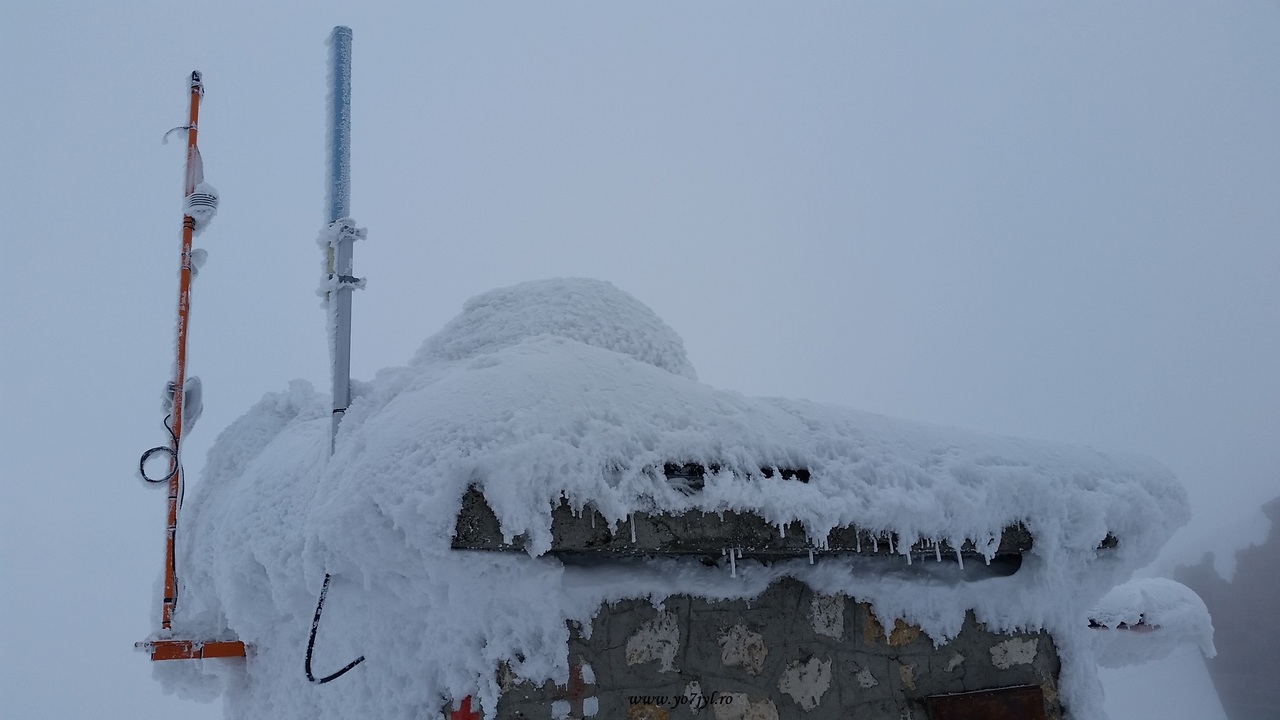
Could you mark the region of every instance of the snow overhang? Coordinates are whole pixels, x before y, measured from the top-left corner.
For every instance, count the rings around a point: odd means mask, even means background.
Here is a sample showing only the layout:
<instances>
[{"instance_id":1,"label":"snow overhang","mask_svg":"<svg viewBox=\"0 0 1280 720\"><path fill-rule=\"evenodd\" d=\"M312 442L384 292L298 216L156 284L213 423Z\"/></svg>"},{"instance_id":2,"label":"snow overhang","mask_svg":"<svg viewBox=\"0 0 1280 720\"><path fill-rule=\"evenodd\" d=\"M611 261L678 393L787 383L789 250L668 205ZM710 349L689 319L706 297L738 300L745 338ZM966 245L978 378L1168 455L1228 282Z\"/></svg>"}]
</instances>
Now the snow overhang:
<instances>
[{"instance_id":1,"label":"snow overhang","mask_svg":"<svg viewBox=\"0 0 1280 720\"><path fill-rule=\"evenodd\" d=\"M1031 532L1020 523L1003 528L995 548L981 548L972 540L965 540L958 549L950 541L918 539L905 550L896 532L876 532L847 525L830 529L823 537L813 537L800 521L773 524L757 513L746 511L633 512L620 522L611 522L589 504L576 510L563 496L551 512L551 544L546 553L560 557L622 558L644 556L682 557L693 556L714 564L731 549L738 558L766 561L848 555L901 558L904 554L920 560L953 561L967 559L989 563L1012 573L1020 565L1022 555L1034 548ZM516 552L530 552L527 534L512 536L504 533L501 522L478 487L472 486L464 494L451 543L452 549ZM690 472L691 465L666 465L666 478L686 482L691 475L700 477L702 472ZM808 470L780 470L777 482L799 482L808 476ZM1118 539L1109 533L1097 549L1110 550L1118 546Z\"/></svg>"},{"instance_id":2,"label":"snow overhang","mask_svg":"<svg viewBox=\"0 0 1280 720\"><path fill-rule=\"evenodd\" d=\"M1203 600L1190 588L1168 578L1142 578L1131 580L1115 588L1102 598L1089 612L1089 627L1094 630L1093 641L1100 665L1113 668L1145 663L1163 658L1179 647L1195 644L1207 658L1215 655L1212 621Z\"/></svg>"}]
</instances>

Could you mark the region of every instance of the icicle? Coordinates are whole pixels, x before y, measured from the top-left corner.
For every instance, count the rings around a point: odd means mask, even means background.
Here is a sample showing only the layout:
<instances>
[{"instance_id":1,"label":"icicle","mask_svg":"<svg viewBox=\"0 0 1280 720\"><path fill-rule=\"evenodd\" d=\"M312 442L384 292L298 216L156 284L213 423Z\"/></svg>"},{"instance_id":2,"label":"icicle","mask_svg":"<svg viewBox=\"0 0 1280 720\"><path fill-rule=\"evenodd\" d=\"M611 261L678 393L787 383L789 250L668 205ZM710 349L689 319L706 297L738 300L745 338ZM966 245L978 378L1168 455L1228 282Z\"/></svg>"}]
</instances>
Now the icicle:
<instances>
[{"instance_id":1,"label":"icicle","mask_svg":"<svg viewBox=\"0 0 1280 720\"><path fill-rule=\"evenodd\" d=\"M934 542L935 556L936 562L941 562L940 543Z\"/></svg>"},{"instance_id":2,"label":"icicle","mask_svg":"<svg viewBox=\"0 0 1280 720\"><path fill-rule=\"evenodd\" d=\"M812 565L814 564L814 551L811 547L808 552L808 556L809 564Z\"/></svg>"},{"instance_id":3,"label":"icicle","mask_svg":"<svg viewBox=\"0 0 1280 720\"><path fill-rule=\"evenodd\" d=\"M636 527L633 515L629 513L628 519L630 526L630 533L631 543L634 544L637 542Z\"/></svg>"},{"instance_id":4,"label":"icicle","mask_svg":"<svg viewBox=\"0 0 1280 720\"><path fill-rule=\"evenodd\" d=\"M888 536L889 550L889 554L894 554L895 552L894 537L894 533L889 533Z\"/></svg>"},{"instance_id":5,"label":"icicle","mask_svg":"<svg viewBox=\"0 0 1280 720\"><path fill-rule=\"evenodd\" d=\"M778 527L780 535L780 538L785 538L785 526L782 522L778 522Z\"/></svg>"},{"instance_id":6,"label":"icicle","mask_svg":"<svg viewBox=\"0 0 1280 720\"><path fill-rule=\"evenodd\" d=\"M906 554L906 558L908 566L912 566L912 554L909 550Z\"/></svg>"},{"instance_id":7,"label":"icicle","mask_svg":"<svg viewBox=\"0 0 1280 720\"><path fill-rule=\"evenodd\" d=\"M963 560L962 555L960 549L957 548L955 551L958 564L960 569L963 570Z\"/></svg>"},{"instance_id":8,"label":"icicle","mask_svg":"<svg viewBox=\"0 0 1280 720\"><path fill-rule=\"evenodd\" d=\"M733 549L731 548L729 552L731 571L731 578L736 578L736 559L737 555Z\"/></svg>"},{"instance_id":9,"label":"icicle","mask_svg":"<svg viewBox=\"0 0 1280 720\"><path fill-rule=\"evenodd\" d=\"M861 553L862 549L861 542L861 532L855 531L856 543L856 548L855 552Z\"/></svg>"},{"instance_id":10,"label":"icicle","mask_svg":"<svg viewBox=\"0 0 1280 720\"><path fill-rule=\"evenodd\" d=\"M871 539L873 543L873 553L878 554L878 539L874 534Z\"/></svg>"}]
</instances>

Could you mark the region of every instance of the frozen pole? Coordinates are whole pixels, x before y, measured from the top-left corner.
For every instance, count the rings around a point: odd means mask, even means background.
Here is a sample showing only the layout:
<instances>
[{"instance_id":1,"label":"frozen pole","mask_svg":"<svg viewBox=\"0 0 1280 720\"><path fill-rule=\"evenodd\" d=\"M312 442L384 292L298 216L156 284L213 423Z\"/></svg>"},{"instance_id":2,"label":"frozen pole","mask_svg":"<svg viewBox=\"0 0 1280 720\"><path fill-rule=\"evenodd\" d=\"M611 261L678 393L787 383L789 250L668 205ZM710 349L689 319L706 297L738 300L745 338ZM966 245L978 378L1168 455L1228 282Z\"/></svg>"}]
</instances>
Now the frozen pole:
<instances>
[{"instance_id":1,"label":"frozen pole","mask_svg":"<svg viewBox=\"0 0 1280 720\"><path fill-rule=\"evenodd\" d=\"M176 353L172 394L170 460L168 488L165 572L162 609L162 629L169 630L177 602L177 587L175 549L177 517L182 494L182 476L179 455L183 432L185 390L186 352L192 273L192 244L196 222L189 208L184 208L180 272ZM190 74L189 115L187 129L187 149L184 197L189 199L194 195L203 175L197 143L197 126L199 107L203 95L202 76L197 70Z\"/></svg>"},{"instance_id":2,"label":"frozen pole","mask_svg":"<svg viewBox=\"0 0 1280 720\"><path fill-rule=\"evenodd\" d=\"M187 130L187 149L184 194L176 353L173 380L167 389L171 395L166 408L169 412L164 423L170 434L170 445L150 448L140 458L138 471L141 479L150 483L168 483L167 526L161 628L147 640L135 643L135 647L147 651L153 661L184 659L246 656L246 645L240 640L207 640L185 639L173 630L173 620L177 607L180 584L176 575L176 533L184 480L180 460L180 450L183 436L198 415L198 378L186 376L186 355L191 285L202 251L192 250L193 237L206 226L216 212L218 201L217 192L203 180L203 165L197 145L197 119L203 92L201 73L193 71L190 76L189 123L173 130ZM146 468L148 457L165 450L169 457L169 472L159 479L148 476Z\"/></svg>"},{"instance_id":3,"label":"frozen pole","mask_svg":"<svg viewBox=\"0 0 1280 720\"><path fill-rule=\"evenodd\" d=\"M352 32L350 28L338 26L333 29L329 41L331 66L329 78L330 113L329 117L328 210L327 222L333 223L348 216L350 212L350 112Z\"/></svg>"},{"instance_id":4,"label":"frozen pole","mask_svg":"<svg viewBox=\"0 0 1280 720\"><path fill-rule=\"evenodd\" d=\"M331 454L335 446L338 427L350 401L351 290L362 285L363 281L353 276L353 242L365 234L350 217L351 59L352 31L348 27L336 26L329 39L331 67L329 75L329 150L326 230L328 279L327 308L329 320L332 373L332 399Z\"/></svg>"}]
</instances>

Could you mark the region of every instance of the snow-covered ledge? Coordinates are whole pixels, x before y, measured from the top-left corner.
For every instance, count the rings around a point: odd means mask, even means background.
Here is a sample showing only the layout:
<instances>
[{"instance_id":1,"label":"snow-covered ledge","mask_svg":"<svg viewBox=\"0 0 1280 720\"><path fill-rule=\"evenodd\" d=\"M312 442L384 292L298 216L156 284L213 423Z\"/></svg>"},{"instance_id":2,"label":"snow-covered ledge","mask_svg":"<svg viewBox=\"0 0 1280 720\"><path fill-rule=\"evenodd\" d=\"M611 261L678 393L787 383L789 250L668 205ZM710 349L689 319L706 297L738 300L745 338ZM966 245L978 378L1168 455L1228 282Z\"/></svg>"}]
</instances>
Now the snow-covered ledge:
<instances>
[{"instance_id":1,"label":"snow-covered ledge","mask_svg":"<svg viewBox=\"0 0 1280 720\"><path fill-rule=\"evenodd\" d=\"M1182 584L1166 578L1152 577L1131 580L1113 589L1102 598L1088 614L1099 664L1110 669L1162 659L1183 645L1196 646L1207 659L1215 656L1212 622L1205 603L1194 591Z\"/></svg>"}]
</instances>

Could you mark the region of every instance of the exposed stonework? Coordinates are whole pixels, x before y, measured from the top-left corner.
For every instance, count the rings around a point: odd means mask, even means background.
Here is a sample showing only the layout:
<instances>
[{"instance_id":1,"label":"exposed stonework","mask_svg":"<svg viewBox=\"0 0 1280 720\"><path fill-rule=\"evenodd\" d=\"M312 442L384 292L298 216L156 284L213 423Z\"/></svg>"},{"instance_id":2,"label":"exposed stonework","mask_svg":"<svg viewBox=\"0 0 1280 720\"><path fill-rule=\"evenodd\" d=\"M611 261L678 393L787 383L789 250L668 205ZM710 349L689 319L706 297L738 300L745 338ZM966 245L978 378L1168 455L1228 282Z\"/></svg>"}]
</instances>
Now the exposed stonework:
<instances>
[{"instance_id":1,"label":"exposed stonework","mask_svg":"<svg viewBox=\"0 0 1280 720\"><path fill-rule=\"evenodd\" d=\"M626 717L629 720L669 720L670 716L670 710L651 704L637 704L629 707Z\"/></svg>"},{"instance_id":2,"label":"exposed stonework","mask_svg":"<svg viewBox=\"0 0 1280 720\"><path fill-rule=\"evenodd\" d=\"M1008 669L1015 665L1029 664L1034 661L1037 653L1037 640L1013 638L993 646L990 650L992 662L997 668Z\"/></svg>"},{"instance_id":3,"label":"exposed stonework","mask_svg":"<svg viewBox=\"0 0 1280 720\"><path fill-rule=\"evenodd\" d=\"M897 647L908 645L916 641L921 636L921 628L911 625L900 619L895 620L893 629L886 638L884 629L871 610L869 605L863 604L865 623L865 631L871 642L884 642L892 646Z\"/></svg>"},{"instance_id":4,"label":"exposed stonework","mask_svg":"<svg viewBox=\"0 0 1280 720\"><path fill-rule=\"evenodd\" d=\"M898 669L899 678L905 688L909 690L916 690L915 676L916 664L899 664Z\"/></svg>"},{"instance_id":5,"label":"exposed stonework","mask_svg":"<svg viewBox=\"0 0 1280 720\"><path fill-rule=\"evenodd\" d=\"M718 642L721 652L721 663L728 667L739 667L754 675L759 675L768 653L761 634L752 631L742 625L736 625L719 635Z\"/></svg>"},{"instance_id":6,"label":"exposed stonework","mask_svg":"<svg viewBox=\"0 0 1280 720\"><path fill-rule=\"evenodd\" d=\"M728 511L718 513L686 512L678 515L636 512L616 528L590 505L577 512L564 500L552 510L552 554L603 557L625 557L649 555L678 556L696 555L715 560L724 548L737 548L745 559L772 560L795 557L838 555L878 556L895 562L901 559L899 540L894 534L878 534L850 526L833 528L825 538L809 538L798 521L780 527L753 513ZM464 496L451 547L464 549L525 552L525 538L521 536L506 541L497 518L480 491L472 487ZM1032 548L1034 542L1027 528L1017 524L1003 530L996 548L993 569L1012 563L1009 572L1015 570L1022 554ZM955 558L958 552L948 543L919 540L907 551L919 559ZM975 562L983 562L984 556L972 540L964 541L958 554ZM778 482L800 482L785 477Z\"/></svg>"},{"instance_id":7,"label":"exposed stonework","mask_svg":"<svg viewBox=\"0 0 1280 720\"><path fill-rule=\"evenodd\" d=\"M803 710L808 711L816 707L831 684L831 659L811 658L806 662L796 661L792 663L783 671L778 684L779 690L793 699Z\"/></svg>"},{"instance_id":8,"label":"exposed stonework","mask_svg":"<svg viewBox=\"0 0 1280 720\"><path fill-rule=\"evenodd\" d=\"M733 702L715 705L714 716L715 720L779 720L778 710L773 702L766 698L753 698L746 693L735 693L730 696Z\"/></svg>"},{"instance_id":9,"label":"exposed stonework","mask_svg":"<svg viewBox=\"0 0 1280 720\"><path fill-rule=\"evenodd\" d=\"M817 596L799 581L783 580L752 601L714 601L684 596L667 597L660 611L644 600L627 600L602 607L588 632L570 624L569 663L593 669L594 684L586 689L598 718L653 720L768 720L783 717L807 720L923 720L931 697L1010 687L1032 688L1042 701L1044 718L1060 720L1062 711L1057 692L1058 659L1052 639L1045 633L1006 635L988 632L969 615L958 636L941 646L903 622L886 636L869 607L841 596ZM552 702L576 695L549 683L541 686L506 680L496 716L503 720L547 720ZM831 635L835 621L816 623L814 609L834 602L841 607L823 615L840 618L838 638Z\"/></svg>"},{"instance_id":10,"label":"exposed stonework","mask_svg":"<svg viewBox=\"0 0 1280 720\"><path fill-rule=\"evenodd\" d=\"M873 675L868 667L858 667L855 677L859 686L865 689L872 688L880 683Z\"/></svg>"},{"instance_id":11,"label":"exposed stonework","mask_svg":"<svg viewBox=\"0 0 1280 720\"><path fill-rule=\"evenodd\" d=\"M898 618L884 628L871 607L841 595L819 595L797 581L783 580L751 601L713 601L687 596L667 597L660 611L641 599L602 606L588 633L570 624L569 663L594 666L598 678L590 698L547 684L537 687L505 676L497 715L504 720L543 720L550 709L574 719L589 709L606 718L734 720L776 720L780 715L828 720L893 720L925 718L935 698L997 689L1020 702L1042 705L1045 719L1060 720L1062 710L1057 691L1058 657L1048 634L996 635L967 617L959 636L939 648L918 627ZM725 557L770 561L803 556L857 555L899 565L902 551L898 537L840 526L821 539L809 538L797 522L779 527L752 513L634 513L616 528L590 506L574 510L564 501L552 509L551 554L587 562L634 556L701 556L704 562L732 565ZM473 488L464 497L453 544L454 548L522 552L526 538L504 539L497 518L480 492ZM991 562L973 563L964 570L968 582L1016 572L1033 540L1024 526L1016 525L1004 529ZM906 551L931 561L980 555L972 540L957 547L922 539ZM701 490L701 467L666 466L667 479L692 493ZM806 482L806 471L781 470L777 482ZM1115 547L1115 539L1108 535L1101 548Z\"/></svg>"},{"instance_id":12,"label":"exposed stonework","mask_svg":"<svg viewBox=\"0 0 1280 720\"><path fill-rule=\"evenodd\" d=\"M633 705L627 708L627 720L667 720L671 719L671 712L665 707L659 707L645 702L644 705Z\"/></svg>"},{"instance_id":13,"label":"exposed stonework","mask_svg":"<svg viewBox=\"0 0 1280 720\"><path fill-rule=\"evenodd\" d=\"M814 632L838 640L842 639L844 628L844 600L843 596L833 595L815 594L811 604L811 613Z\"/></svg>"},{"instance_id":14,"label":"exposed stonework","mask_svg":"<svg viewBox=\"0 0 1280 720\"><path fill-rule=\"evenodd\" d=\"M641 626L627 641L626 650L627 664L632 665L655 661L660 662L660 672L676 671L673 661L680 648L679 630L676 617L673 613L665 612Z\"/></svg>"}]
</instances>

